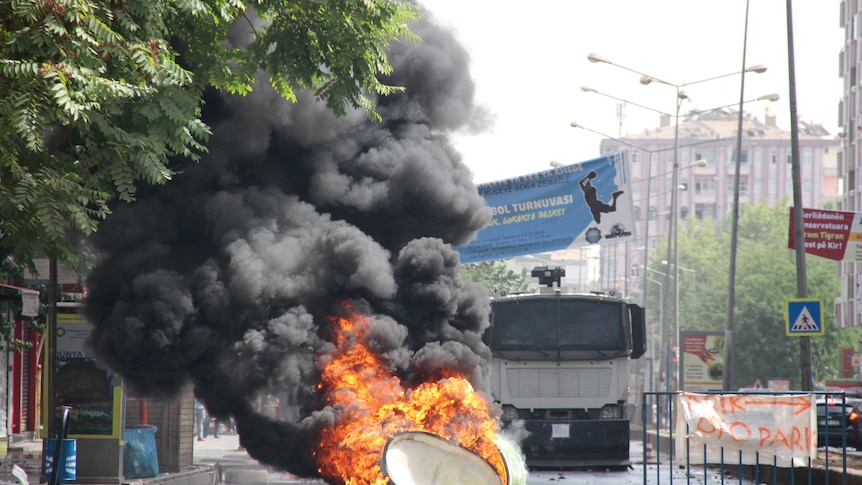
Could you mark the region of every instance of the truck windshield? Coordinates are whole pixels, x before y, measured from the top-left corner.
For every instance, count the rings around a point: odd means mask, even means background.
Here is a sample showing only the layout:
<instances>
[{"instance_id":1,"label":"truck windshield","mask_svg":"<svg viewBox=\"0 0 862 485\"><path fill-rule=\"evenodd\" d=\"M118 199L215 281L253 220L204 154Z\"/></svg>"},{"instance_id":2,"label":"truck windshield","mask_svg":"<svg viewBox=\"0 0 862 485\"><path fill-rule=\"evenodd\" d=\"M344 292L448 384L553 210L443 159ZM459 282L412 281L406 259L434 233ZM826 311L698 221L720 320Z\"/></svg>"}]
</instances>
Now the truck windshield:
<instances>
[{"instance_id":1,"label":"truck windshield","mask_svg":"<svg viewBox=\"0 0 862 485\"><path fill-rule=\"evenodd\" d=\"M615 352L627 350L627 343L624 328L624 307L623 303L602 301L590 298L570 298L549 296L525 298L493 302L491 350L495 351L516 350L540 350L549 351L582 350Z\"/></svg>"}]
</instances>

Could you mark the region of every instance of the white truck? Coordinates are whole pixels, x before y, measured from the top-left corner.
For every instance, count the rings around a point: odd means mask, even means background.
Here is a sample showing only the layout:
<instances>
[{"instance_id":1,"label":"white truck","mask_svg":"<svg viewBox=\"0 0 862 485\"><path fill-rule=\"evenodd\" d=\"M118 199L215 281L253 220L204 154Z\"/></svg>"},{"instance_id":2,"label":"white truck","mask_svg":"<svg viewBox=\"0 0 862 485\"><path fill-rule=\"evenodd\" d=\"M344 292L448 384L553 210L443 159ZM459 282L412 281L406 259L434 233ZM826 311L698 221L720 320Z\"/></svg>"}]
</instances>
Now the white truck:
<instances>
[{"instance_id":1,"label":"white truck","mask_svg":"<svg viewBox=\"0 0 862 485\"><path fill-rule=\"evenodd\" d=\"M540 289L537 293L509 295L492 300L491 326L483 335L493 354L491 375L493 398L503 406L503 427L516 425L519 420L530 434L521 443L529 468L564 468L595 467L623 469L630 464L629 451L630 433L626 410L629 381L629 360L638 358L646 352L646 328L643 308L620 298L599 293L568 294L559 288L564 268L536 267L531 274L539 279Z\"/></svg>"}]
</instances>

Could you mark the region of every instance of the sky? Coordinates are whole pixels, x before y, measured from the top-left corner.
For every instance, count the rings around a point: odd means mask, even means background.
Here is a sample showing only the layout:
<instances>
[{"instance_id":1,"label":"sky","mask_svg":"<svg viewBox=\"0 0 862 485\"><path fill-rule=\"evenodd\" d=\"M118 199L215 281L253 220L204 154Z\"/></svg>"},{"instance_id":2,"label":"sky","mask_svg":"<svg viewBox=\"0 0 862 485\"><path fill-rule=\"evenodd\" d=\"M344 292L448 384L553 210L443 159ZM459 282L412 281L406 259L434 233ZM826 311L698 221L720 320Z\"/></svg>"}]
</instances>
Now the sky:
<instances>
[{"instance_id":1,"label":"sky","mask_svg":"<svg viewBox=\"0 0 862 485\"><path fill-rule=\"evenodd\" d=\"M790 112L787 1L750 0L746 30L746 0L624 0L602 1L566 0L536 0L529 2L474 0L427 0L423 3L442 24L452 29L471 55L471 74L476 84L476 102L489 112L493 124L480 133L457 133L454 140L477 184L548 169L550 162L574 163L598 157L600 139L636 133L659 126L659 112L674 113L676 88L660 84L640 85L640 75L614 65L590 62L587 55L594 53L624 67L678 85L741 72L745 50L745 66L766 65L767 72L744 76L744 101L775 93L780 95L778 102L746 102L745 111L763 119L765 110L776 117L778 126L789 131ZM838 67L844 32L840 25L840 0L798 0L792 3L792 30L795 72L797 117L801 121L821 124L832 136L838 133L838 108L843 84ZM741 76L736 74L682 88L691 99L681 106L681 112L739 105ZM584 86L627 101L621 124L617 116L617 99L580 90ZM571 128L572 121L589 129Z\"/></svg>"}]
</instances>

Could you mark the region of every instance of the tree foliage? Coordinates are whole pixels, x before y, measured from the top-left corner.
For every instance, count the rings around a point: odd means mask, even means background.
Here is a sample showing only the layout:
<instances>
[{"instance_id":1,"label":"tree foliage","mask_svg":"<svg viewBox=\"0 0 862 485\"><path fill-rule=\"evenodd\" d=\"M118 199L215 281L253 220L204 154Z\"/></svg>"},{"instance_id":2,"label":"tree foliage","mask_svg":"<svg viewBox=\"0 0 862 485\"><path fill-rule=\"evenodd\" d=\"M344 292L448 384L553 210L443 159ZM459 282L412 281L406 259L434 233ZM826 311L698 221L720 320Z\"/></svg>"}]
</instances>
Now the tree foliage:
<instances>
[{"instance_id":1,"label":"tree foliage","mask_svg":"<svg viewBox=\"0 0 862 485\"><path fill-rule=\"evenodd\" d=\"M461 266L461 277L466 281L473 281L479 283L488 290L490 295L500 294L502 292L509 294L524 292L529 288L529 279L525 268L519 274L508 268L505 260L490 260L474 263L469 263Z\"/></svg>"},{"instance_id":2,"label":"tree foliage","mask_svg":"<svg viewBox=\"0 0 862 485\"><path fill-rule=\"evenodd\" d=\"M774 207L762 203L740 207L739 217L735 285L734 328L734 384L736 388L747 386L759 378L763 383L772 378L787 378L797 389L801 384L801 360L799 338L786 335L784 309L786 299L797 297L795 251L788 248L789 209L781 203ZM722 331L726 324L730 250L730 220L719 226L712 220L699 220L689 217L680 223L679 246L679 266L695 272L681 271L679 290L680 329ZM835 327L831 304L840 293L835 261L809 255L806 259L808 297L823 299L825 335L811 338L812 364L818 376L827 376L838 364L838 349L843 346L856 346L862 332L858 329L840 329ZM657 319L658 294L654 287L650 293L647 305L651 320ZM666 258L664 250L660 247L651 262L651 267L663 271L661 261ZM665 307L665 318L671 319L672 309Z\"/></svg>"},{"instance_id":3,"label":"tree foliage","mask_svg":"<svg viewBox=\"0 0 862 485\"><path fill-rule=\"evenodd\" d=\"M416 40L407 25L419 14L415 6L400 0L367 0L346 2L338 0L111 0L12 0L0 2L0 217L2 233L0 246L28 266L36 252L45 252L67 260L77 253L64 237L69 230L90 234L110 211L108 202L134 200L138 183L163 184L174 175L169 160L173 157L197 158L205 150L209 129L200 119L202 93L207 86L239 94L249 93L259 72L266 73L272 86L285 98L295 100L296 91L309 89L338 115L350 108L361 108L376 116L370 95L386 94L397 88L380 83L377 76L391 72L385 51L397 39ZM246 38L236 34L240 26L251 32Z\"/></svg>"}]
</instances>

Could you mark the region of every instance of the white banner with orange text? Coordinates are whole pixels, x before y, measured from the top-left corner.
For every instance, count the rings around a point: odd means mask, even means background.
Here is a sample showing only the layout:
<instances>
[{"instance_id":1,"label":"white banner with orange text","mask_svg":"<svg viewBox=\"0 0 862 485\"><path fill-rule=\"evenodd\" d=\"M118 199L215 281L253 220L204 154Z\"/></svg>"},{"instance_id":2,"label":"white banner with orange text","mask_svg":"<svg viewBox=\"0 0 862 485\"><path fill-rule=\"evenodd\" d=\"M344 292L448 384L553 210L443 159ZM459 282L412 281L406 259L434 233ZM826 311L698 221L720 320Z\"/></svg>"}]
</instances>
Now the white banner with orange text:
<instances>
[{"instance_id":1,"label":"white banner with orange text","mask_svg":"<svg viewBox=\"0 0 862 485\"><path fill-rule=\"evenodd\" d=\"M815 398L813 394L703 394L682 392L677 397L677 409L676 458L694 463L750 464L772 462L774 456L781 463L788 463L794 459L817 458L817 438ZM686 438L689 442L686 452Z\"/></svg>"}]
</instances>

